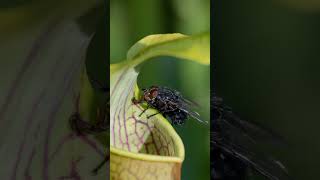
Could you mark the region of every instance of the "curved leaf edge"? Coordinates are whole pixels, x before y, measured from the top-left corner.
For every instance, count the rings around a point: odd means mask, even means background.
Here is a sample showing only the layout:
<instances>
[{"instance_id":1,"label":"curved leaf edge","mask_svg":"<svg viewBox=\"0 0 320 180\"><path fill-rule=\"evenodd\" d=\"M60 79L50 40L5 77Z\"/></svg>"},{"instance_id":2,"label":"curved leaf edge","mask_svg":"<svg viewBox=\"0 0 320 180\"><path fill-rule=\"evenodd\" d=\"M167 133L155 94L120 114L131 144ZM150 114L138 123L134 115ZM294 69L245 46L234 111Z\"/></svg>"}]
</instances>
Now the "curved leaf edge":
<instances>
[{"instance_id":1,"label":"curved leaf edge","mask_svg":"<svg viewBox=\"0 0 320 180\"><path fill-rule=\"evenodd\" d=\"M110 64L110 74L125 66L132 67L134 67L146 61L156 57L166 56L170 56L178 58L178 59L189 60L193 61L193 62L205 65L210 65L210 59L202 60L197 60L177 55L174 55L170 53L164 52L160 52L151 56L140 56L140 55L145 53L148 51L158 47L162 45L173 43L176 43L180 41L185 41L199 38L200 39L204 38L208 38L208 41L210 41L210 33L207 32L192 36L187 36L179 33L167 34L160 34L150 35L146 37L145 37L133 45L128 52L127 59L122 61L119 63ZM141 42L145 40L147 40L155 36L161 36L166 35L171 36L169 35L173 35L175 36L171 39L158 43L150 45L150 46L143 49L139 52L137 53L133 52L135 47Z\"/></svg>"},{"instance_id":2,"label":"curved leaf edge","mask_svg":"<svg viewBox=\"0 0 320 180\"><path fill-rule=\"evenodd\" d=\"M166 162L175 162L182 163L185 157L185 154L184 145L181 139L167 119L160 114L157 114L155 117L159 120L155 122L156 124L160 126L165 128L173 139L175 147L174 149L178 151L174 154L177 156L168 156L154 155L141 153L137 153L123 150L116 148L111 145L110 146L110 153L112 153L120 155L125 157L143 160L149 161ZM134 92L135 98L139 98L141 92L137 84L135 86ZM149 110L153 113L156 113L157 111L158 110L152 109Z\"/></svg>"}]
</instances>

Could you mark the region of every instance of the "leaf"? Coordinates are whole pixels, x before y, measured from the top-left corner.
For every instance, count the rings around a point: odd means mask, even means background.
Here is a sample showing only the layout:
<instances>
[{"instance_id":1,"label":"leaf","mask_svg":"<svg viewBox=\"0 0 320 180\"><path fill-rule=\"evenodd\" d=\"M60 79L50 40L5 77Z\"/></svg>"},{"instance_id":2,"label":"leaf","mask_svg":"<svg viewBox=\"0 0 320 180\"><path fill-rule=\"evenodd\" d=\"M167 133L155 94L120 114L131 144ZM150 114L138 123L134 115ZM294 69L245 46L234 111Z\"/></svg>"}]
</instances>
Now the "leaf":
<instances>
[{"instance_id":1,"label":"leaf","mask_svg":"<svg viewBox=\"0 0 320 180\"><path fill-rule=\"evenodd\" d=\"M199 63L206 65L210 65L210 37L209 33L192 36L187 36L180 34L163 34L147 36L138 42L128 51L127 60L117 64L110 64L110 149L110 175L111 179L146 179L150 180L155 179L180 179L181 172L181 167L185 154L184 146L182 141L169 122L160 114L147 119L147 114L152 114L158 112L153 109L148 110L140 117L139 115L144 108L143 105L136 105L131 102L132 97L139 98L139 88L136 83L139 72L139 66L144 62L154 57L161 56L171 56Z\"/></svg>"},{"instance_id":2,"label":"leaf","mask_svg":"<svg viewBox=\"0 0 320 180\"><path fill-rule=\"evenodd\" d=\"M80 2L75 0L55 1L29 1L17 6L13 5L9 8L0 8L0 53L1 57L0 68L0 80L1 84L0 93L0 169L1 179L41 179L45 180L52 179L74 178L91 179L101 179L107 177L106 170L95 177L91 176L91 171L104 156L104 148L96 139L89 137L77 137L70 131L68 119L75 109L75 97L80 85L80 76L83 72L86 50L95 30L95 25L90 32L83 32L83 26L91 26L86 23L80 24L83 17L91 17L90 22L94 22L97 17L89 15L95 11L98 5L96 1L85 0Z\"/></svg>"}]
</instances>

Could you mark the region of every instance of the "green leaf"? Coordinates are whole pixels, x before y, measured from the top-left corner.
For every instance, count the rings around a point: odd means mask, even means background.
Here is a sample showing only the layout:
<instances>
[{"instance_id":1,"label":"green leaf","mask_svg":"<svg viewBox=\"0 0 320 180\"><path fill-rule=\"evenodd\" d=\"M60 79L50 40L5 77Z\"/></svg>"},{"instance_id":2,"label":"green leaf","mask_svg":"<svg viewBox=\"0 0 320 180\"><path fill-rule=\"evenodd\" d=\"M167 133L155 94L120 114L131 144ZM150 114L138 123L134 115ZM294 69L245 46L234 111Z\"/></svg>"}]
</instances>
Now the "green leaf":
<instances>
[{"instance_id":1,"label":"green leaf","mask_svg":"<svg viewBox=\"0 0 320 180\"><path fill-rule=\"evenodd\" d=\"M110 64L110 149L110 175L111 179L131 179L135 177L139 179L180 179L181 172L181 167L185 154L183 143L178 135L167 119L159 114L148 119L146 114L152 114L157 111L153 109L148 110L140 117L139 115L144 107L140 105L133 104L131 100L133 97L138 98L140 91L137 85L137 78L139 74L139 67L144 62L154 57L161 56L173 56L184 60L188 60L205 65L210 65L210 37L209 32L194 36L187 36L180 34L163 34L147 36L138 42L128 51L127 60L117 64Z\"/></svg>"}]
</instances>

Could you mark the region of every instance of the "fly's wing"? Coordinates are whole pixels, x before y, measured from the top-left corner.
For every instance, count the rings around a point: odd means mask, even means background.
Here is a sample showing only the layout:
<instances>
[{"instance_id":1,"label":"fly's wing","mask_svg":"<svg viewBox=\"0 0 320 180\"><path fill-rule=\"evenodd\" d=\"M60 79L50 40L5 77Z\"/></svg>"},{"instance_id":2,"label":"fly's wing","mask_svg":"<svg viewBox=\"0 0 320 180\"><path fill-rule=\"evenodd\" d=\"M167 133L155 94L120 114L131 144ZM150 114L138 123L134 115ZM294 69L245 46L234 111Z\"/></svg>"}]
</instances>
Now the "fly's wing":
<instances>
[{"instance_id":1,"label":"fly's wing","mask_svg":"<svg viewBox=\"0 0 320 180\"><path fill-rule=\"evenodd\" d=\"M224 107L221 99L213 99L217 101L213 103L213 117L212 128L213 132L212 136L212 147L220 150L227 155L235 157L241 161L245 162L246 164L262 174L272 180L289 179L289 177L285 168L280 162L273 159L269 157L255 147L258 141L256 137L269 140L274 139L274 136L269 134L257 126L239 119L236 115L233 114L230 108ZM275 139L274 141L279 141Z\"/></svg>"},{"instance_id":2,"label":"fly's wing","mask_svg":"<svg viewBox=\"0 0 320 180\"><path fill-rule=\"evenodd\" d=\"M252 141L253 143L257 143L257 141L262 141L269 144L280 146L286 145L286 144L282 137L275 135L275 133L271 132L271 131L261 127L258 125L241 119L236 115L232 112L232 109L224 104L223 105L222 99L217 97L213 97L213 100L212 105L213 103L212 112L213 118L214 120L219 119L221 119L221 122L225 127L226 128L230 129L230 133L238 131L237 132L241 134L235 135L233 136L239 136L239 135L243 136L248 140Z\"/></svg>"},{"instance_id":3,"label":"fly's wing","mask_svg":"<svg viewBox=\"0 0 320 180\"><path fill-rule=\"evenodd\" d=\"M231 142L221 141L223 142L213 142L213 146L215 146L215 148L218 148L226 155L232 156L239 159L241 161L271 180L286 180L290 179L285 168L280 162L275 160L271 158L262 158L257 154L254 153L249 150L238 144L234 144Z\"/></svg>"},{"instance_id":4,"label":"fly's wing","mask_svg":"<svg viewBox=\"0 0 320 180\"><path fill-rule=\"evenodd\" d=\"M237 158L242 161L246 164L262 174L272 180L278 180L289 179L286 168L279 162L268 156L264 153L254 146L256 144L252 142L253 137L248 137L248 135L244 135L240 129L236 129L232 126L225 120L214 121L213 127L214 125L218 128L213 128L214 132L212 139L212 147L217 148L227 155Z\"/></svg>"},{"instance_id":5,"label":"fly's wing","mask_svg":"<svg viewBox=\"0 0 320 180\"><path fill-rule=\"evenodd\" d=\"M180 92L174 89L172 89L165 87L159 87L165 90L167 92L169 92L173 95L171 96L178 97L179 100L186 104L190 106L196 107L200 107L199 104L196 103L196 102L183 98L183 97Z\"/></svg>"},{"instance_id":6,"label":"fly's wing","mask_svg":"<svg viewBox=\"0 0 320 180\"><path fill-rule=\"evenodd\" d=\"M199 113L195 112L196 111L189 110L185 107L184 107L180 108L180 109L185 112L189 115L195 119L199 122L201 123L208 124L208 121L202 120L200 117Z\"/></svg>"},{"instance_id":7,"label":"fly's wing","mask_svg":"<svg viewBox=\"0 0 320 180\"><path fill-rule=\"evenodd\" d=\"M195 119L199 122L201 123L208 124L208 122L204 120L201 119L200 114L193 110L194 105L195 106L192 102L188 100L183 98L184 97L180 97L180 100L178 104L179 105L179 109L184 112L186 113Z\"/></svg>"},{"instance_id":8,"label":"fly's wing","mask_svg":"<svg viewBox=\"0 0 320 180\"><path fill-rule=\"evenodd\" d=\"M160 87L161 91L164 92L168 93L167 97L173 97L172 100L172 101L177 102L176 105L178 109L186 113L201 123L208 124L208 122L201 119L199 113L193 110L193 107L198 107L199 105L193 102L182 97L182 95L177 91L176 90L165 87Z\"/></svg>"},{"instance_id":9,"label":"fly's wing","mask_svg":"<svg viewBox=\"0 0 320 180\"><path fill-rule=\"evenodd\" d=\"M199 104L193 101L183 98L180 99L186 104L191 107L195 107L199 108L201 106Z\"/></svg>"},{"instance_id":10,"label":"fly's wing","mask_svg":"<svg viewBox=\"0 0 320 180\"><path fill-rule=\"evenodd\" d=\"M228 126L228 128L233 130L232 132L238 131L236 132L240 133L245 138L253 142L254 143L263 142L266 144L270 144L278 146L283 146L286 144L282 137L278 136L271 132L258 126L258 125L243 120L239 118L230 111L224 114L223 121L224 126Z\"/></svg>"}]
</instances>

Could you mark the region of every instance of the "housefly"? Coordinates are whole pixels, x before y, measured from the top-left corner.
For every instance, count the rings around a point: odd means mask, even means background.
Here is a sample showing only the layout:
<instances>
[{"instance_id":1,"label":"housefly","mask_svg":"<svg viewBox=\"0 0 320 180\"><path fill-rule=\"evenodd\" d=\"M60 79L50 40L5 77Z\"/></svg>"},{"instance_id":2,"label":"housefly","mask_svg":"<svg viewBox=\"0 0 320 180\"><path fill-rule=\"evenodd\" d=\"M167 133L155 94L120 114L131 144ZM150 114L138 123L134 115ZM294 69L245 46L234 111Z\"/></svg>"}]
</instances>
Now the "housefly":
<instances>
[{"instance_id":1,"label":"housefly","mask_svg":"<svg viewBox=\"0 0 320 180\"><path fill-rule=\"evenodd\" d=\"M98 88L99 92L102 92L104 99L97 108L97 112L96 119L94 123L92 123L83 119L80 114L78 109L79 103L79 97L77 98L76 107L77 105L77 110L71 116L69 120L70 126L71 128L78 136L94 134L95 135L109 131L110 121L109 122L110 116L109 112L110 107L109 94L109 88L101 85L96 81L94 81L95 84ZM110 158L109 153L108 154L107 152L105 157L92 171L92 172L95 176L101 168L108 162Z\"/></svg>"},{"instance_id":2,"label":"housefly","mask_svg":"<svg viewBox=\"0 0 320 180\"><path fill-rule=\"evenodd\" d=\"M147 116L147 119L159 113L166 117L168 117L174 125L181 125L185 123L185 122L190 116L198 121L202 123L208 123L200 119L200 115L196 112L191 109L196 105L196 104L184 98L178 91L165 87L156 86L152 86L146 89L142 89L143 91L142 97L138 100L134 98L132 100L133 104L138 104L146 102L148 107L142 111L139 116L146 112L147 109L152 108L158 110L158 112L154 114Z\"/></svg>"},{"instance_id":3,"label":"housefly","mask_svg":"<svg viewBox=\"0 0 320 180\"><path fill-rule=\"evenodd\" d=\"M231 180L233 179L242 180L246 179L248 173L248 169L252 169L271 180L279 180L290 179L285 166L279 161L272 158L268 155L254 147L257 145L258 139L264 143L283 144L283 141L274 135L256 125L243 120L233 113L232 109L224 104L221 98L217 97L214 94L212 101L212 110L211 115L212 119L211 126L211 165L212 179L217 180Z\"/></svg>"}]
</instances>

